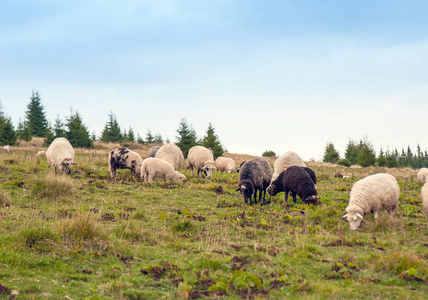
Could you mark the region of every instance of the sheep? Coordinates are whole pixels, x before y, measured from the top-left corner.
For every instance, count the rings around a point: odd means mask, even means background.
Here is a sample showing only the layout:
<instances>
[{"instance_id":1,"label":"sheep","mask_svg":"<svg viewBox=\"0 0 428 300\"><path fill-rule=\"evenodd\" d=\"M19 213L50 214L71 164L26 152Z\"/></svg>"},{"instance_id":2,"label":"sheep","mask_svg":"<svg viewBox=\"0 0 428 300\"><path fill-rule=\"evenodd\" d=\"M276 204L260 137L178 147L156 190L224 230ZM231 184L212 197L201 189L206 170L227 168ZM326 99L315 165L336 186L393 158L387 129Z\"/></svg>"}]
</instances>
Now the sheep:
<instances>
[{"instance_id":1,"label":"sheep","mask_svg":"<svg viewBox=\"0 0 428 300\"><path fill-rule=\"evenodd\" d=\"M154 178L160 178L166 181L171 181L183 183L187 181L187 178L182 174L175 170L173 166L168 162L158 158L146 158L143 162L141 168L141 178L146 182L153 182Z\"/></svg>"},{"instance_id":2,"label":"sheep","mask_svg":"<svg viewBox=\"0 0 428 300\"><path fill-rule=\"evenodd\" d=\"M163 145L162 145L156 153L155 158L158 158L168 162L172 164L175 170L178 170L183 167L184 161L184 157L183 153L179 147L173 143L168 143Z\"/></svg>"},{"instance_id":3,"label":"sheep","mask_svg":"<svg viewBox=\"0 0 428 300\"><path fill-rule=\"evenodd\" d=\"M239 173L241 168L246 161L243 161L237 169L237 173Z\"/></svg>"},{"instance_id":4,"label":"sheep","mask_svg":"<svg viewBox=\"0 0 428 300\"><path fill-rule=\"evenodd\" d=\"M423 206L423 210L425 217L428 223L428 182L424 184L421 191L421 195Z\"/></svg>"},{"instance_id":5,"label":"sheep","mask_svg":"<svg viewBox=\"0 0 428 300\"><path fill-rule=\"evenodd\" d=\"M38 151L36 155L37 163L41 163L40 162L42 158L42 156L46 156L46 151Z\"/></svg>"},{"instance_id":6,"label":"sheep","mask_svg":"<svg viewBox=\"0 0 428 300\"><path fill-rule=\"evenodd\" d=\"M218 157L215 161L215 166L217 169L219 171L231 173L236 173L236 165L235 161L231 158L222 157Z\"/></svg>"},{"instance_id":7,"label":"sheep","mask_svg":"<svg viewBox=\"0 0 428 300\"><path fill-rule=\"evenodd\" d=\"M143 161L140 155L136 152L130 150L126 148L118 148L111 151L109 154L108 158L109 170L112 178L116 178L116 169L131 169L131 174L140 177L140 173L141 167Z\"/></svg>"},{"instance_id":8,"label":"sheep","mask_svg":"<svg viewBox=\"0 0 428 300\"><path fill-rule=\"evenodd\" d=\"M428 182L428 169L426 168L422 168L418 171L417 176L417 180L419 181L423 181Z\"/></svg>"},{"instance_id":9,"label":"sheep","mask_svg":"<svg viewBox=\"0 0 428 300\"><path fill-rule=\"evenodd\" d=\"M187 160L189 169L192 171L192 176L194 176L194 172L193 168L196 168L198 176L202 176L202 172L205 173L207 179L210 179L212 175L212 171L216 168L214 164L214 159L212 151L202 146L195 146L189 149Z\"/></svg>"},{"instance_id":10,"label":"sheep","mask_svg":"<svg viewBox=\"0 0 428 300\"><path fill-rule=\"evenodd\" d=\"M149 149L148 156L149 157L155 157L155 156L157 152L161 147L162 146L153 146Z\"/></svg>"},{"instance_id":11,"label":"sheep","mask_svg":"<svg viewBox=\"0 0 428 300\"><path fill-rule=\"evenodd\" d=\"M292 196L295 203L297 202L296 194L300 197L305 204L312 204L316 205L318 200L317 192L315 184L309 173L305 170L306 168L295 166L289 166L285 171L281 172L279 176L274 180L271 183L267 189L267 191L270 196L274 196L278 193L284 191L285 193L285 202L288 203L288 193L290 192ZM310 173L314 176L315 174L311 169L307 168L311 171Z\"/></svg>"},{"instance_id":12,"label":"sheep","mask_svg":"<svg viewBox=\"0 0 428 300\"><path fill-rule=\"evenodd\" d=\"M7 152L8 154L10 151L10 145L6 145L3 147L3 151Z\"/></svg>"},{"instance_id":13,"label":"sheep","mask_svg":"<svg viewBox=\"0 0 428 300\"><path fill-rule=\"evenodd\" d=\"M349 220L351 230L357 230L360 226L363 219L364 215L374 212L374 218L377 220L379 212L384 210L388 211L390 218L397 208L400 191L399 185L396 180L392 175L384 173L380 173L378 174L370 175L356 182L351 189L349 203L346 209L347 213L341 218Z\"/></svg>"},{"instance_id":14,"label":"sheep","mask_svg":"<svg viewBox=\"0 0 428 300\"><path fill-rule=\"evenodd\" d=\"M287 151L275 160L274 165L274 172L272 177L272 181L273 181L284 171L289 167L291 166L295 166L306 167L306 165L297 153L291 151Z\"/></svg>"},{"instance_id":15,"label":"sheep","mask_svg":"<svg viewBox=\"0 0 428 300\"><path fill-rule=\"evenodd\" d=\"M257 190L259 193L259 201L260 203L263 193L263 200L262 204L266 204L265 202L266 190L271 180L272 174L272 169L268 161L265 158L259 157L250 160L243 164L240 170L239 177L239 182L238 184L239 188L235 191L240 191L244 198L246 204L249 200L249 205L251 205L251 196L253 196L256 204L257 202Z\"/></svg>"},{"instance_id":16,"label":"sheep","mask_svg":"<svg viewBox=\"0 0 428 300\"><path fill-rule=\"evenodd\" d=\"M75 165L74 161L75 157L75 152L72 146L66 138L60 137L54 140L48 148L46 152L46 156L50 166L54 166L55 170L55 173L61 174L62 171L66 174L70 174L73 165Z\"/></svg>"},{"instance_id":17,"label":"sheep","mask_svg":"<svg viewBox=\"0 0 428 300\"><path fill-rule=\"evenodd\" d=\"M302 169L306 171L306 172L309 176L313 182L315 186L316 189L317 180L315 172L311 169L307 167L302 167Z\"/></svg>"}]
</instances>

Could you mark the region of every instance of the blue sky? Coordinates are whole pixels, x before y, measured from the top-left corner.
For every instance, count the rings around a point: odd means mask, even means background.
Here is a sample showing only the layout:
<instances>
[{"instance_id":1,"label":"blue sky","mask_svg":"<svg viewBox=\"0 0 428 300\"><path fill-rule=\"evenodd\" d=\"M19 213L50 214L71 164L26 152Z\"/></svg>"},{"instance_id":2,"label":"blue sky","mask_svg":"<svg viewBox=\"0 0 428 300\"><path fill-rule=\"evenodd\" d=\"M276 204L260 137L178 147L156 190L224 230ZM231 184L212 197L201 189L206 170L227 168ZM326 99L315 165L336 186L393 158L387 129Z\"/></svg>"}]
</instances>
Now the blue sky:
<instances>
[{"instance_id":1,"label":"blue sky","mask_svg":"<svg viewBox=\"0 0 428 300\"><path fill-rule=\"evenodd\" d=\"M70 115L70 108L80 113L89 129L99 134L107 121L109 110L115 114L122 128L132 128L144 137L148 129L174 141L180 119L185 118L202 137L210 121L224 146L231 152L259 155L266 150L272 150L280 154L291 149L306 159L321 160L326 142L332 142L342 155L349 139L358 140L366 136L379 152L380 146L400 149L409 145L415 149L418 141L423 149L428 149L428 132L425 121L428 110L428 59L428 22L426 1L273 1L99 1L7 0L0 2L0 98L4 110L16 124L24 115L33 89L39 92L49 120Z\"/></svg>"}]
</instances>

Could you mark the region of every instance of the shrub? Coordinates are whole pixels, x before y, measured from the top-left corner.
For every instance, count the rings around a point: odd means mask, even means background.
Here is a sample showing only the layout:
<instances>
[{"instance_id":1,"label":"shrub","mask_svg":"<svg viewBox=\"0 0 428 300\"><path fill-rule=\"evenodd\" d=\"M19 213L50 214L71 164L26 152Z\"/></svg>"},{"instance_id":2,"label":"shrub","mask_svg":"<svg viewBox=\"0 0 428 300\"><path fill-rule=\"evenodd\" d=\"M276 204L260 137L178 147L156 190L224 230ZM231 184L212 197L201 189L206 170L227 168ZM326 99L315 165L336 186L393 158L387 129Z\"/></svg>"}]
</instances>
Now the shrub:
<instances>
[{"instance_id":1,"label":"shrub","mask_svg":"<svg viewBox=\"0 0 428 300\"><path fill-rule=\"evenodd\" d=\"M262 154L263 157L276 157L276 153L270 150L266 150L268 151L264 151Z\"/></svg>"},{"instance_id":2,"label":"shrub","mask_svg":"<svg viewBox=\"0 0 428 300\"><path fill-rule=\"evenodd\" d=\"M57 176L53 174L49 174L47 175L38 177L35 181L31 191L32 195L39 198L45 198L49 199L54 200L70 195L71 191L74 187L74 183L72 179L67 176Z\"/></svg>"},{"instance_id":3,"label":"shrub","mask_svg":"<svg viewBox=\"0 0 428 300\"><path fill-rule=\"evenodd\" d=\"M351 166L351 162L347 159L342 159L338 161L338 164L344 166L349 167Z\"/></svg>"}]
</instances>

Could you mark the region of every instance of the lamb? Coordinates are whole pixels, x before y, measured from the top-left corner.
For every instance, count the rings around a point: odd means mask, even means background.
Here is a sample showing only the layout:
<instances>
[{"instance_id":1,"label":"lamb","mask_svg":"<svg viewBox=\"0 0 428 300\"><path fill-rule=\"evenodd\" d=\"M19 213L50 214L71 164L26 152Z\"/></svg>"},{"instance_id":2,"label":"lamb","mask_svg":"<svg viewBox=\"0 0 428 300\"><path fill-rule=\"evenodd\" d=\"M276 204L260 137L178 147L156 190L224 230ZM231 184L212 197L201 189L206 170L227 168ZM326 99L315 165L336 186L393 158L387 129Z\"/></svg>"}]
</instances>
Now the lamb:
<instances>
[{"instance_id":1,"label":"lamb","mask_svg":"<svg viewBox=\"0 0 428 300\"><path fill-rule=\"evenodd\" d=\"M109 170L112 178L116 178L116 169L130 169L132 174L140 177L140 173L141 167L143 161L140 155L136 152L130 150L126 148L118 148L111 151L108 156Z\"/></svg>"},{"instance_id":2,"label":"lamb","mask_svg":"<svg viewBox=\"0 0 428 300\"><path fill-rule=\"evenodd\" d=\"M419 181L423 181L428 182L428 169L426 168L422 168L418 171L417 176L417 180Z\"/></svg>"},{"instance_id":3,"label":"lamb","mask_svg":"<svg viewBox=\"0 0 428 300\"><path fill-rule=\"evenodd\" d=\"M428 223L428 182L424 184L421 191L421 195L423 206L423 211L427 221Z\"/></svg>"},{"instance_id":4,"label":"lamb","mask_svg":"<svg viewBox=\"0 0 428 300\"><path fill-rule=\"evenodd\" d=\"M312 204L316 205L318 200L317 192L316 187L313 180L309 174L305 169L309 169L313 177L315 174L311 169L295 166L289 166L285 171L281 172L277 178L273 180L267 189L267 191L270 196L274 196L278 193L284 191L285 193L285 202L288 203L288 193L290 192L292 196L295 203L297 202L296 194L300 197L305 204Z\"/></svg>"},{"instance_id":5,"label":"lamb","mask_svg":"<svg viewBox=\"0 0 428 300\"><path fill-rule=\"evenodd\" d=\"M275 160L274 165L274 172L272 177L272 181L273 181L284 171L289 167L291 166L295 166L306 167L306 165L303 161L298 154L292 151L287 151Z\"/></svg>"},{"instance_id":6,"label":"lamb","mask_svg":"<svg viewBox=\"0 0 428 300\"><path fill-rule=\"evenodd\" d=\"M175 170L173 166L168 162L158 158L146 158L143 162L141 168L141 178L146 182L153 182L154 178L160 178L166 181L170 181L183 183L187 181L187 178L182 174Z\"/></svg>"},{"instance_id":7,"label":"lamb","mask_svg":"<svg viewBox=\"0 0 428 300\"><path fill-rule=\"evenodd\" d=\"M246 204L249 200L249 205L251 205L251 196L253 196L256 204L257 202L257 190L259 194L259 201L260 203L263 193L263 204L267 204L265 202L266 190L271 180L272 174L272 169L268 161L264 158L259 157L250 160L243 164L240 170L239 177L239 188L235 191L240 191L244 198Z\"/></svg>"},{"instance_id":8,"label":"lamb","mask_svg":"<svg viewBox=\"0 0 428 300\"><path fill-rule=\"evenodd\" d=\"M46 151L38 151L36 155L37 163L41 163L40 162L42 158L42 156L46 156Z\"/></svg>"},{"instance_id":9,"label":"lamb","mask_svg":"<svg viewBox=\"0 0 428 300\"><path fill-rule=\"evenodd\" d=\"M179 147L173 143L168 143L163 145L162 145L156 153L155 158L158 158L168 162L173 165L174 169L178 170L182 168L184 163L184 157L183 153Z\"/></svg>"},{"instance_id":10,"label":"lamb","mask_svg":"<svg viewBox=\"0 0 428 300\"><path fill-rule=\"evenodd\" d=\"M236 165L235 161L231 158L222 157L218 157L215 162L215 166L217 169L219 171L231 173L236 173Z\"/></svg>"},{"instance_id":11,"label":"lamb","mask_svg":"<svg viewBox=\"0 0 428 300\"><path fill-rule=\"evenodd\" d=\"M58 172L60 175L62 171L66 174L70 174L73 165L75 165L74 161L75 157L75 152L72 146L66 138L60 137L54 140L48 148L46 152L46 156L50 166L54 166L55 170L55 174Z\"/></svg>"},{"instance_id":12,"label":"lamb","mask_svg":"<svg viewBox=\"0 0 428 300\"><path fill-rule=\"evenodd\" d=\"M346 209L347 213L341 218L349 220L351 230L357 230L360 226L363 219L364 215L374 212L374 218L377 220L379 212L384 210L388 211L391 218L393 213L397 209L400 190L399 186L396 180L392 175L383 173L378 174L370 175L356 182L353 186L350 193L350 198L348 207Z\"/></svg>"},{"instance_id":13,"label":"lamb","mask_svg":"<svg viewBox=\"0 0 428 300\"><path fill-rule=\"evenodd\" d=\"M3 148L4 151L8 153L10 152L10 145L5 145Z\"/></svg>"},{"instance_id":14,"label":"lamb","mask_svg":"<svg viewBox=\"0 0 428 300\"><path fill-rule=\"evenodd\" d=\"M193 168L196 168L198 176L202 176L202 172L205 173L207 179L210 179L212 175L212 171L215 169L213 153L208 149L202 146L194 146L189 150L187 159L188 163L188 167L192 170L192 176L194 176Z\"/></svg>"},{"instance_id":15,"label":"lamb","mask_svg":"<svg viewBox=\"0 0 428 300\"><path fill-rule=\"evenodd\" d=\"M161 147L162 146L153 146L149 149L148 156L149 157L155 157L155 156L157 152Z\"/></svg>"}]
</instances>

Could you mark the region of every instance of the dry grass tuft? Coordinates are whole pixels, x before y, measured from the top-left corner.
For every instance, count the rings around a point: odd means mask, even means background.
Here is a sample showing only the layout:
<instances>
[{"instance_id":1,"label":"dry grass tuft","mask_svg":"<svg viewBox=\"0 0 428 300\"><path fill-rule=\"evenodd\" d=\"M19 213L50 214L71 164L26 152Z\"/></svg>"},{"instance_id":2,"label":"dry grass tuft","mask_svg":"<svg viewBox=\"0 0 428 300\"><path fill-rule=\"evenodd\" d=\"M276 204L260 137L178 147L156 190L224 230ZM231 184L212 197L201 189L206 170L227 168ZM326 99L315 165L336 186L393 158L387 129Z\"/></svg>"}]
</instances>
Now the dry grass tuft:
<instances>
[{"instance_id":1,"label":"dry grass tuft","mask_svg":"<svg viewBox=\"0 0 428 300\"><path fill-rule=\"evenodd\" d=\"M72 195L72 191L74 188L74 183L73 179L68 176L63 175L61 176L57 176L53 174L47 174L46 176L42 176L34 181L34 184L31 191L32 195L39 198L45 198L55 200Z\"/></svg>"},{"instance_id":2,"label":"dry grass tuft","mask_svg":"<svg viewBox=\"0 0 428 300\"><path fill-rule=\"evenodd\" d=\"M65 240L70 240L74 241L81 240L92 240L101 239L105 236L103 236L101 227L95 217L92 213L85 212L76 213L72 218L62 220L59 224L59 228L62 235Z\"/></svg>"},{"instance_id":3,"label":"dry grass tuft","mask_svg":"<svg viewBox=\"0 0 428 300\"><path fill-rule=\"evenodd\" d=\"M393 252L380 259L376 264L377 270L388 270L393 272L399 274L411 268L417 269L422 267L427 268L428 266L426 262L415 255L411 253L405 252Z\"/></svg>"}]
</instances>

